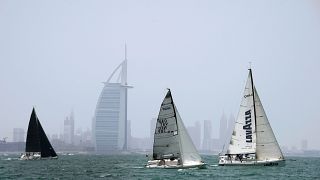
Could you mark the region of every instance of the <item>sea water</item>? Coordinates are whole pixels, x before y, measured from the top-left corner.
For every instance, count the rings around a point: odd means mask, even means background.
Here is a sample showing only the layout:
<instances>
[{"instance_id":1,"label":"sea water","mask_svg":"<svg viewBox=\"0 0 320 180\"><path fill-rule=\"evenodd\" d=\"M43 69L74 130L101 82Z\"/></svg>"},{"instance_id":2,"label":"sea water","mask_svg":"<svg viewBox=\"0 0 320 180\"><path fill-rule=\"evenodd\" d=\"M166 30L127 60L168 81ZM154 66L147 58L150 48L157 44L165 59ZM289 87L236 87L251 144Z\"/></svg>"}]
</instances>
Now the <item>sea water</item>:
<instances>
[{"instance_id":1,"label":"sea water","mask_svg":"<svg viewBox=\"0 0 320 180\"><path fill-rule=\"evenodd\" d=\"M149 169L144 167L148 159L143 155L67 155L60 155L58 159L46 160L31 160L27 161L19 160L19 155L9 154L11 155L0 155L0 179L88 179L155 179L153 180L181 179L261 179L265 180L270 179L320 179L320 157L286 157L286 165L282 167L275 166L269 167L258 166L254 167L246 166L217 166L218 157L213 155L211 156L208 155L202 156L207 165L207 169Z\"/></svg>"}]
</instances>

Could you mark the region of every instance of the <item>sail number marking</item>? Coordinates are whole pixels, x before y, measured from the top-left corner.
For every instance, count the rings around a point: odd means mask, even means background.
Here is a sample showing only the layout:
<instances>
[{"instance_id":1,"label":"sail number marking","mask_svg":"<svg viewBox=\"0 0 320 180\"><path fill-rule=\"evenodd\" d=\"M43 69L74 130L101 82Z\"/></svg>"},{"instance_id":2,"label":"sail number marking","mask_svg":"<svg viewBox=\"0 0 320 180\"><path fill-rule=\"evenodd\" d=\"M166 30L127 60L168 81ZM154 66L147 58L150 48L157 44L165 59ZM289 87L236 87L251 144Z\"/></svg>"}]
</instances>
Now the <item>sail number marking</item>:
<instances>
[{"instance_id":1,"label":"sail number marking","mask_svg":"<svg viewBox=\"0 0 320 180\"><path fill-rule=\"evenodd\" d=\"M167 126L168 124L167 119L158 119L158 123L161 125L158 127L157 128L157 133L159 134L163 133L167 133L166 130L167 130Z\"/></svg>"}]
</instances>

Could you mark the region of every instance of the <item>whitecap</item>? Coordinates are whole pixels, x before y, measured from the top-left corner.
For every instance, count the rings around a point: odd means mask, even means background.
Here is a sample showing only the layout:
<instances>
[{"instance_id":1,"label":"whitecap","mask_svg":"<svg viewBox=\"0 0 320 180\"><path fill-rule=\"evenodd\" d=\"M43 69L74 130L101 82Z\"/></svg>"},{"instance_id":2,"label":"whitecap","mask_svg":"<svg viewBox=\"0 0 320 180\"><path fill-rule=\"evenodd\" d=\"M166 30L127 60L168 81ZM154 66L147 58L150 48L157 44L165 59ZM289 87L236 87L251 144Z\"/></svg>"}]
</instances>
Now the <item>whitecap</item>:
<instances>
[{"instance_id":1,"label":"whitecap","mask_svg":"<svg viewBox=\"0 0 320 180\"><path fill-rule=\"evenodd\" d=\"M110 177L112 175L110 174L102 174L98 177L104 178L105 177Z\"/></svg>"}]
</instances>

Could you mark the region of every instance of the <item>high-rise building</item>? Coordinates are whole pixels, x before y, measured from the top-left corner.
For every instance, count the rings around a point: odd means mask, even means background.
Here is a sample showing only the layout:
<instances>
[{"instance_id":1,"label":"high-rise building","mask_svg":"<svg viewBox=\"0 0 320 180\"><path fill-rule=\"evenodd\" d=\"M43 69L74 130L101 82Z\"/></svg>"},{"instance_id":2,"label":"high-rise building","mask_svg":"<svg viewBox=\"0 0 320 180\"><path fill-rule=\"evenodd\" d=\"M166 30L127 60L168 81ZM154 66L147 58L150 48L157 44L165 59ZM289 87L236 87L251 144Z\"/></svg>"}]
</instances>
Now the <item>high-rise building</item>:
<instances>
[{"instance_id":1,"label":"high-rise building","mask_svg":"<svg viewBox=\"0 0 320 180\"><path fill-rule=\"evenodd\" d=\"M14 128L13 131L13 142L24 142L25 140L25 133L24 129L20 128Z\"/></svg>"},{"instance_id":2,"label":"high-rise building","mask_svg":"<svg viewBox=\"0 0 320 180\"><path fill-rule=\"evenodd\" d=\"M73 144L74 142L74 115L73 110L70 115L70 117L66 117L66 119L64 121L64 128L63 139L66 144Z\"/></svg>"},{"instance_id":3,"label":"high-rise building","mask_svg":"<svg viewBox=\"0 0 320 180\"><path fill-rule=\"evenodd\" d=\"M219 136L219 144L222 145L226 142L228 129L227 124L228 123L227 120L225 113L223 113L220 119L220 123Z\"/></svg>"},{"instance_id":4,"label":"high-rise building","mask_svg":"<svg viewBox=\"0 0 320 180\"><path fill-rule=\"evenodd\" d=\"M212 128L211 121L209 120L204 120L203 138L202 145L202 149L206 151L210 151L211 145L211 136Z\"/></svg>"},{"instance_id":5,"label":"high-rise building","mask_svg":"<svg viewBox=\"0 0 320 180\"><path fill-rule=\"evenodd\" d=\"M308 150L308 141L306 140L302 140L301 143L301 150L303 151Z\"/></svg>"},{"instance_id":6,"label":"high-rise building","mask_svg":"<svg viewBox=\"0 0 320 180\"><path fill-rule=\"evenodd\" d=\"M113 72L109 78L105 83L102 91L99 97L96 107L94 119L94 131L95 149L97 153L109 153L118 152L123 150L127 150L128 143L127 140L127 89L131 87L127 85L127 59L125 59ZM114 82L112 82L114 76L117 71L120 71L117 80Z\"/></svg>"},{"instance_id":7,"label":"high-rise building","mask_svg":"<svg viewBox=\"0 0 320 180\"><path fill-rule=\"evenodd\" d=\"M188 132L190 135L193 142L195 146L199 149L201 144L201 126L199 121L198 121L193 125L195 126L191 126L187 127Z\"/></svg>"}]
</instances>

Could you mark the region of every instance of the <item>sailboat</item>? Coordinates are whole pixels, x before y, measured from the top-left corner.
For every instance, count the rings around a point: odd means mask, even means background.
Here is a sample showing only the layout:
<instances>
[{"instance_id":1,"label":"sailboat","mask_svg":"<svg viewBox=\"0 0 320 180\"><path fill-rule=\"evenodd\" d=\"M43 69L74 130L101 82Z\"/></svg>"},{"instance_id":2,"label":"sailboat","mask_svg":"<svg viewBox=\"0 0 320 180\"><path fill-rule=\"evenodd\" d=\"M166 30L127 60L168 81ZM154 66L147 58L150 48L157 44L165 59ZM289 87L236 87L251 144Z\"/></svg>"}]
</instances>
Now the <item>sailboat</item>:
<instances>
[{"instance_id":1,"label":"sailboat","mask_svg":"<svg viewBox=\"0 0 320 180\"><path fill-rule=\"evenodd\" d=\"M185 127L174 103L172 97L170 89L168 91L161 105L159 114L157 120L154 136L153 153L151 160L150 159L145 167L149 168L205 168L205 164L202 160L193 143Z\"/></svg>"},{"instance_id":2,"label":"sailboat","mask_svg":"<svg viewBox=\"0 0 320 180\"><path fill-rule=\"evenodd\" d=\"M26 146L25 153L22 154L20 158L22 160L32 160L46 158L56 158L58 157L56 153L50 143L45 133L37 116L34 108L33 108L29 123L26 141Z\"/></svg>"},{"instance_id":3,"label":"sailboat","mask_svg":"<svg viewBox=\"0 0 320 180\"><path fill-rule=\"evenodd\" d=\"M256 89L253 82L252 71L249 67L249 72L237 119L236 120L234 130L233 130L229 146L226 155L219 155L219 165L261 165L266 166L283 165L285 164L285 160L275 136L273 132L259 97Z\"/></svg>"}]
</instances>

